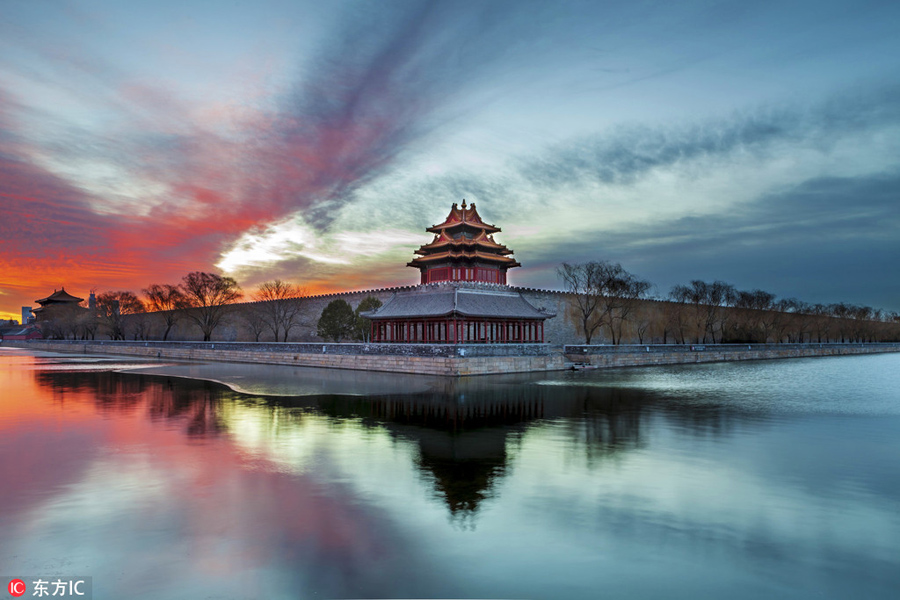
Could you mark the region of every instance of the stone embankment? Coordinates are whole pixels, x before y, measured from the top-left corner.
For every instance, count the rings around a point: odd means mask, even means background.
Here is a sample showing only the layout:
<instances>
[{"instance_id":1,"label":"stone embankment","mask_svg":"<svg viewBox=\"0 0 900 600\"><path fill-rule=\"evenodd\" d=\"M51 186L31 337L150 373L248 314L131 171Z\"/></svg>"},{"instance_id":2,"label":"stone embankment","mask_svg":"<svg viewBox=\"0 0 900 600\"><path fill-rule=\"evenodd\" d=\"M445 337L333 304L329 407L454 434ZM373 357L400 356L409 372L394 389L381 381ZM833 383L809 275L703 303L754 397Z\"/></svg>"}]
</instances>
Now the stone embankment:
<instances>
[{"instance_id":1,"label":"stone embankment","mask_svg":"<svg viewBox=\"0 0 900 600\"><path fill-rule=\"evenodd\" d=\"M568 345L562 348L568 361L579 365L603 368L720 362L787 358L816 357L894 352L900 352L900 343L844 344L834 343L808 344L745 344L637 345L606 346Z\"/></svg>"},{"instance_id":2,"label":"stone embankment","mask_svg":"<svg viewBox=\"0 0 900 600\"><path fill-rule=\"evenodd\" d=\"M538 344L467 345L423 344L305 343L184 342L86 341L34 340L30 341L3 342L4 347L83 354L110 354L169 360L240 362L268 364L456 376L560 370L575 367L607 368L843 355L900 352L900 343L872 344L760 344L583 346L579 345L553 346Z\"/></svg>"},{"instance_id":3,"label":"stone embankment","mask_svg":"<svg viewBox=\"0 0 900 600\"><path fill-rule=\"evenodd\" d=\"M26 342L4 342L3 346L48 351L84 354L115 354L169 360L242 362L253 363L455 376L561 370L567 367L565 359L559 351L540 344L464 345L426 344L304 343L185 342L88 341L34 340Z\"/></svg>"}]
</instances>

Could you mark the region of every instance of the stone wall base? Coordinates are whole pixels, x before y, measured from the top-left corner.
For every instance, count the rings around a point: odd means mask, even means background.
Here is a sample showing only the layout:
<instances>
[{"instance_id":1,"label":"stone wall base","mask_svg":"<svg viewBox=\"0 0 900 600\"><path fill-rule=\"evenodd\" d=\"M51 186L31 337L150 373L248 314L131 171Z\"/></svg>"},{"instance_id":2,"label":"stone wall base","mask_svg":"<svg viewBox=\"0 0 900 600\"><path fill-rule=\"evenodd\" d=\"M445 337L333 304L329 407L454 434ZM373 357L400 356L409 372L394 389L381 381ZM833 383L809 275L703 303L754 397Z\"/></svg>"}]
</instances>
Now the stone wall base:
<instances>
[{"instance_id":1,"label":"stone wall base","mask_svg":"<svg viewBox=\"0 0 900 600\"><path fill-rule=\"evenodd\" d=\"M147 345L141 342L108 344L64 341L32 341L28 342L4 342L2 347L13 347L34 350L83 354L110 354L169 360L239 362L282 365L453 376L458 376L562 370L568 366L561 353L538 356L478 356L474 357L383 355L278 352L246 349L234 350L215 348L170 347L160 344Z\"/></svg>"},{"instance_id":2,"label":"stone wall base","mask_svg":"<svg viewBox=\"0 0 900 600\"><path fill-rule=\"evenodd\" d=\"M109 342L33 340L29 341L4 341L2 346L34 350L84 354L111 354L167 360L238 362L356 370L456 376L533 372L563 370L575 365L605 368L701 363L900 352L900 344L885 344L771 345L742 349L738 346L699 346L695 347L679 346L566 346L565 351L527 356L440 356L325 352L326 344L322 353L293 351L289 345L280 348L276 345L254 348L249 344L237 344L229 349L226 344L176 343ZM347 348L330 349L346 352Z\"/></svg>"},{"instance_id":3,"label":"stone wall base","mask_svg":"<svg viewBox=\"0 0 900 600\"><path fill-rule=\"evenodd\" d=\"M891 352L900 352L900 345L878 344L851 344L845 345L833 344L821 347L796 345L781 348L770 345L765 347L741 350L732 348L726 349L716 349L706 346L697 351L686 351L686 347L679 347L670 351L660 350L659 347L649 346L650 351L608 352L599 352L595 353L575 351L577 347L568 346L566 356L569 361L592 367L604 368L721 362L789 358L816 357L869 354Z\"/></svg>"}]
</instances>

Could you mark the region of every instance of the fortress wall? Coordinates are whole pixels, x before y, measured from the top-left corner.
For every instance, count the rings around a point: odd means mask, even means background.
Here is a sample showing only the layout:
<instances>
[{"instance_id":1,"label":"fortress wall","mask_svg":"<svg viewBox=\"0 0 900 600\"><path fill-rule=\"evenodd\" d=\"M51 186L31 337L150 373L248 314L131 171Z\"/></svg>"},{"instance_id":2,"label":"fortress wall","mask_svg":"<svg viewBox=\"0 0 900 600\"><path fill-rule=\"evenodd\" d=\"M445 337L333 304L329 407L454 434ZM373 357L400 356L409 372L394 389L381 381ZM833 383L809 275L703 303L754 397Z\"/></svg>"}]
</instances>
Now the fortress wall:
<instances>
[{"instance_id":1,"label":"fortress wall","mask_svg":"<svg viewBox=\"0 0 900 600\"><path fill-rule=\"evenodd\" d=\"M684 311L683 321L690 323L695 317L691 305L679 305L659 300L642 300L637 302L621 334L623 343L671 343L677 340L671 322L671 312L679 309ZM556 316L545 321L545 342L559 345L584 343L584 336L573 318L572 294L563 291L516 287L512 287L534 306L556 314ZM355 309L364 298L373 296L386 303L395 292L414 289L409 286L342 292L302 298L300 323L290 331L289 342L322 342L317 333L317 322L325 307L335 299L344 299ZM826 341L859 340L897 340L900 336L900 323L871 323L820 317L831 324L822 339ZM248 302L231 305L225 321L213 334L213 341L254 341L255 337L247 323L246 317L257 303ZM162 312L128 316L127 337L133 339L135 330L133 323L137 320L145 320L147 324L145 339L161 340L164 330ZM199 329L187 319L181 319L170 333L168 339L174 341L194 341L203 339ZM594 333L591 342L597 344L610 344L608 328L604 327ZM796 315L766 311L753 311L773 321L778 314L783 319L796 319ZM733 323L747 313L745 309L721 308L730 315L729 320ZM685 331L685 338L688 342L700 339L696 331L689 324ZM855 329L875 327L878 334L853 333ZM818 339L813 328L807 328L804 340ZM260 341L274 341L271 333L265 330L260 337ZM645 323L643 331L637 330L640 322ZM96 336L105 338L101 329ZM805 319L816 319L808 314Z\"/></svg>"},{"instance_id":2,"label":"fortress wall","mask_svg":"<svg viewBox=\"0 0 900 600\"><path fill-rule=\"evenodd\" d=\"M317 322L325 307L336 299L345 299L354 310L367 296L373 296L386 303L395 292L410 290L416 286L401 286L389 288L343 292L302 298L302 314L299 325L292 329L288 342L318 342L323 340L317 335ZM583 336L578 334L573 323L566 316L566 292L513 287L517 291L521 292L525 299L537 308L544 308L558 316L545 321L545 342L555 344L573 344L585 341ZM232 305L227 320L213 335L213 341L253 341L255 336L248 327L244 316L256 304L248 302ZM199 329L188 320L180 320L170 333L168 339L172 341L189 341L203 339ZM152 313L145 316L151 323L151 339L161 339L165 323L159 314ZM260 342L274 341L271 333L267 331L260 336Z\"/></svg>"}]
</instances>

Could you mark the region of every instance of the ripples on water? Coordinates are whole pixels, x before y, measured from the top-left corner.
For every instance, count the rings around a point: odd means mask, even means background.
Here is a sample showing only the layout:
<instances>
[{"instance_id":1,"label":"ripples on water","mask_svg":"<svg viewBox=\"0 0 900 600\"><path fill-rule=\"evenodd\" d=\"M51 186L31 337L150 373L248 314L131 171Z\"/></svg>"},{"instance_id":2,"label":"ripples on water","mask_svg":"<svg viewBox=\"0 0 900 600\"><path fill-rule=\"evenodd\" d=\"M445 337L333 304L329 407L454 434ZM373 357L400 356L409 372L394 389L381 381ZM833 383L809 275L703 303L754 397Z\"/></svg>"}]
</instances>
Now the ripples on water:
<instances>
[{"instance_id":1,"label":"ripples on water","mask_svg":"<svg viewBox=\"0 0 900 600\"><path fill-rule=\"evenodd\" d=\"M516 597L524 598L671 597L893 598L900 587L900 446L899 355L889 355L472 378L462 380L246 365L148 363L0 350L0 478L15 485L0 486L0 573L94 576L95 598Z\"/></svg>"}]
</instances>

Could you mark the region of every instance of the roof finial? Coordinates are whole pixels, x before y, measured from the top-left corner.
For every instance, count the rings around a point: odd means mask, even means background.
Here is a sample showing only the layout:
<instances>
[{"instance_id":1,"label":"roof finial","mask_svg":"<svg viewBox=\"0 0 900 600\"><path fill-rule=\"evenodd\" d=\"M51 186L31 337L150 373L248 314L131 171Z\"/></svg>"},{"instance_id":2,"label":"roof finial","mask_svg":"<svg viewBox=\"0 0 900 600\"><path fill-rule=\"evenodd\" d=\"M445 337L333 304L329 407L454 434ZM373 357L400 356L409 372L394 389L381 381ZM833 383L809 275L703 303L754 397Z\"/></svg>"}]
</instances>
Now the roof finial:
<instances>
[{"instance_id":1,"label":"roof finial","mask_svg":"<svg viewBox=\"0 0 900 600\"><path fill-rule=\"evenodd\" d=\"M463 199L462 204L463 205L461 205L464 210L466 207L466 201L467 200Z\"/></svg>"}]
</instances>

